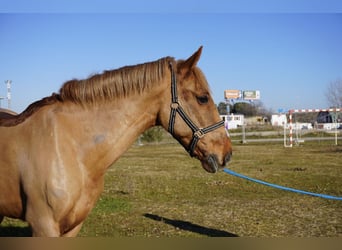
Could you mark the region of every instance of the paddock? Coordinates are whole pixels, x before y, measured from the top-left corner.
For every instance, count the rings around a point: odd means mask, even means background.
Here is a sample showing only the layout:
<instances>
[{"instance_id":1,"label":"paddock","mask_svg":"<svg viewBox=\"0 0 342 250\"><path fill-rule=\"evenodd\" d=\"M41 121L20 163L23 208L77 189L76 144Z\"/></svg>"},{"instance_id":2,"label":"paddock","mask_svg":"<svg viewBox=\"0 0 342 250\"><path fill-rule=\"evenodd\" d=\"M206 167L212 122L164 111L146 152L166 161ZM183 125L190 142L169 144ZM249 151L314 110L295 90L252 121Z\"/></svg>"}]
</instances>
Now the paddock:
<instances>
[{"instance_id":1,"label":"paddock","mask_svg":"<svg viewBox=\"0 0 342 250\"><path fill-rule=\"evenodd\" d=\"M342 236L342 202L318 198L277 190L249 182L223 173L210 174L204 171L196 160L189 157L182 147L169 138L157 144L134 145L107 172L105 180L105 189L96 206L86 220L79 236L104 236L119 237L123 236L156 237L164 236L169 237L179 236L184 237L233 236L279 237L294 236ZM307 142L302 147L286 148L280 143L262 143L242 145L237 143L233 147L233 157L229 167L238 172L260 179L295 188L338 196L342 196L342 146ZM6 218L0 226L0 236L24 236L31 235L26 223Z\"/></svg>"}]
</instances>

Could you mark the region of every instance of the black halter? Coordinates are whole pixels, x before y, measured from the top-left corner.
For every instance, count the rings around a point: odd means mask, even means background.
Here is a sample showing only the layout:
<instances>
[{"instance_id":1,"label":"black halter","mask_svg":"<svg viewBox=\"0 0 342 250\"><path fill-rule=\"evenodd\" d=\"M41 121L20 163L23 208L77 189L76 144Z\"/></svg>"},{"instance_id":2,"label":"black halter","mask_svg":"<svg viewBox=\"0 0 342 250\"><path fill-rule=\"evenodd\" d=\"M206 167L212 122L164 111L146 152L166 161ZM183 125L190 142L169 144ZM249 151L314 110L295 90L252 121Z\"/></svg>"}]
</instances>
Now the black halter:
<instances>
[{"instance_id":1,"label":"black halter","mask_svg":"<svg viewBox=\"0 0 342 250\"><path fill-rule=\"evenodd\" d=\"M189 117L181 106L178 101L177 88L176 78L173 67L172 63L170 62L169 64L171 72L171 97L172 95L171 109L169 123L168 130L173 136L174 134L174 127L177 111L184 121L191 129L193 133L193 136L188 149L187 150L189 153L191 157L193 157L195 148L199 140L200 139L206 134L222 126L224 126L224 121L222 120L219 122L205 128L198 128L195 124Z\"/></svg>"}]
</instances>

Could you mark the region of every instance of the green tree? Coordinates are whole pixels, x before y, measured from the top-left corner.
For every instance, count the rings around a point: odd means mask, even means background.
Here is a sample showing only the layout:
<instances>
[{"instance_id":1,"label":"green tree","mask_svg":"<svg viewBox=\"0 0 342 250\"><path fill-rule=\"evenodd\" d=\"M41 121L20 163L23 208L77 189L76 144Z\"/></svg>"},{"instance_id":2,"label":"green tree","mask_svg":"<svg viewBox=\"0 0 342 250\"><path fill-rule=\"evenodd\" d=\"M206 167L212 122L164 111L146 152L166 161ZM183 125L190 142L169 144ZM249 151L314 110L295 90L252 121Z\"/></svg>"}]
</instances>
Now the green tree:
<instances>
[{"instance_id":1,"label":"green tree","mask_svg":"<svg viewBox=\"0 0 342 250\"><path fill-rule=\"evenodd\" d=\"M235 103L232 110L232 113L241 114L242 114L247 117L253 116L257 115L257 109L255 105L249 103L241 102L239 103Z\"/></svg>"},{"instance_id":2,"label":"green tree","mask_svg":"<svg viewBox=\"0 0 342 250\"><path fill-rule=\"evenodd\" d=\"M218 111L220 115L227 115L227 104L223 102L220 102L217 107Z\"/></svg>"}]
</instances>

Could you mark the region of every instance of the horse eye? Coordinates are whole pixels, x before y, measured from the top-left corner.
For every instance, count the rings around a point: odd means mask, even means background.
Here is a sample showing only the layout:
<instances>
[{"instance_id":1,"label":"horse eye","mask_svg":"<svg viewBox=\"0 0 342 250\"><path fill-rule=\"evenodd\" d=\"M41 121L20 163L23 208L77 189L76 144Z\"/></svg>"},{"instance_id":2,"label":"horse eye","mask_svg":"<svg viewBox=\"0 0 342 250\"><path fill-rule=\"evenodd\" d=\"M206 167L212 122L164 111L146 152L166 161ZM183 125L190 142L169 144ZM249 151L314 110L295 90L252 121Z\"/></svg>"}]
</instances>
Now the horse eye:
<instances>
[{"instance_id":1,"label":"horse eye","mask_svg":"<svg viewBox=\"0 0 342 250\"><path fill-rule=\"evenodd\" d=\"M207 95L203 95L205 96L198 96L196 97L198 102L200 103L198 104L204 104L208 103L209 100Z\"/></svg>"}]
</instances>

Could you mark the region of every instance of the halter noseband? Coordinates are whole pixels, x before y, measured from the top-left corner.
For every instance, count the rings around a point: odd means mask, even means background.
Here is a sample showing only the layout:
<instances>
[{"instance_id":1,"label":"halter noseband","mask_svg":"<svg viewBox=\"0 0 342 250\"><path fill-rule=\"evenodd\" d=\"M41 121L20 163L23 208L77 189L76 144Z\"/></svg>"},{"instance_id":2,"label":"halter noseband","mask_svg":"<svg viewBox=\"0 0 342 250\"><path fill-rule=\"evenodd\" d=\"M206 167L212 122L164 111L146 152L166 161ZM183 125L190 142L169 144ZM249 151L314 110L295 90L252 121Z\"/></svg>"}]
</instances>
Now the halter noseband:
<instances>
[{"instance_id":1,"label":"halter noseband","mask_svg":"<svg viewBox=\"0 0 342 250\"><path fill-rule=\"evenodd\" d=\"M178 101L177 88L176 78L173 67L171 61L169 64L171 72L171 93L172 101L170 106L171 108L168 130L174 136L174 127L177 111L186 124L189 126L193 133L192 139L189 146L187 150L192 158L193 157L195 148L199 140L206 134L224 125L224 121L223 120L207 127L203 128L198 128L195 123L191 120L179 103Z\"/></svg>"}]
</instances>

